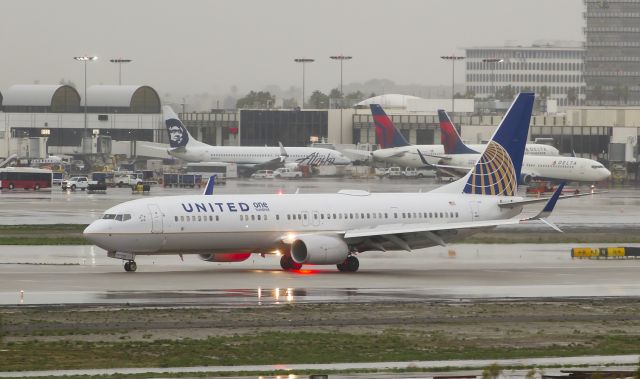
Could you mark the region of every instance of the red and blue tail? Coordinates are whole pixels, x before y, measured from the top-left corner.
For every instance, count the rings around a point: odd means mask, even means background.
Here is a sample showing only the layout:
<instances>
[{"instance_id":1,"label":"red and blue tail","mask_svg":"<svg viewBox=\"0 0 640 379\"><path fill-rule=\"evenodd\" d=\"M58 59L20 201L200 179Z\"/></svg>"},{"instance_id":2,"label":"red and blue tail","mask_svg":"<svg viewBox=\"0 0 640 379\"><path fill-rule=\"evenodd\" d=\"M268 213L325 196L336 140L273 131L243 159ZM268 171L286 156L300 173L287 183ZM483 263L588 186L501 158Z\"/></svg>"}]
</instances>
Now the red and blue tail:
<instances>
[{"instance_id":1,"label":"red and blue tail","mask_svg":"<svg viewBox=\"0 0 640 379\"><path fill-rule=\"evenodd\" d=\"M390 119L379 104L370 104L372 114L376 128L376 134L378 142L381 146L382 149L387 148L408 146L410 145Z\"/></svg>"},{"instance_id":2,"label":"red and blue tail","mask_svg":"<svg viewBox=\"0 0 640 379\"><path fill-rule=\"evenodd\" d=\"M445 154L477 154L478 152L465 145L445 110L438 110L439 122L441 133L441 143L444 147Z\"/></svg>"}]
</instances>

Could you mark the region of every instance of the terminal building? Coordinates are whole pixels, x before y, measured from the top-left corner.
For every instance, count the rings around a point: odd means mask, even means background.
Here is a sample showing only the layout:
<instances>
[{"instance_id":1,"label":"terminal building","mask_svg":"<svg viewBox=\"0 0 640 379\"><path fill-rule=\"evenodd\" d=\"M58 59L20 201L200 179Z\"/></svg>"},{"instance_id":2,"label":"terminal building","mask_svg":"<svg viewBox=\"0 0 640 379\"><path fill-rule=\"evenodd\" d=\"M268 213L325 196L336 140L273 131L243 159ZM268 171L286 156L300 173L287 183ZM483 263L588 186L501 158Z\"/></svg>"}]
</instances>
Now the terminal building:
<instances>
[{"instance_id":1,"label":"terminal building","mask_svg":"<svg viewBox=\"0 0 640 379\"><path fill-rule=\"evenodd\" d=\"M161 103L156 91L149 86L92 86L87 89L87 119L85 128L84 103L79 93L73 87L62 85L16 85L1 93L0 132L0 158L16 154L21 158L43 158L48 155L88 156L109 158L113 155L120 155L129 159L169 158L166 152L168 136L162 120ZM411 144L439 144L440 135L436 109L450 107L451 99L424 99L401 95L384 95L348 109L268 109L212 110L208 112L190 112L178 114L195 138L211 145L276 146L280 141L286 146L305 146L312 142L325 140L340 148L349 145L373 145L377 144L375 129L367 102L377 102L383 105L393 121ZM531 120L530 139L542 138L551 139L562 154L569 154L609 161L638 162L638 136L640 132L640 107L605 107L563 106L558 113L536 113ZM486 115L475 112L474 99L456 99L453 121L461 130L463 138L472 144L488 140L503 117L499 114Z\"/></svg>"},{"instance_id":2,"label":"terminal building","mask_svg":"<svg viewBox=\"0 0 640 379\"><path fill-rule=\"evenodd\" d=\"M559 106L575 106L584 104L585 94L585 86L582 74L583 70L585 50L580 42L539 42L530 46L474 47L466 49L466 88L468 93L474 94L476 98L502 98L510 101L516 93L523 91L534 91L546 100L551 99L556 100Z\"/></svg>"},{"instance_id":3,"label":"terminal building","mask_svg":"<svg viewBox=\"0 0 640 379\"><path fill-rule=\"evenodd\" d=\"M585 75L587 99L587 105L599 106L604 105L627 105L640 106L640 0L583 0L586 6L586 10L583 15L586 20L586 25L584 32L586 40L585 67Z\"/></svg>"}]
</instances>

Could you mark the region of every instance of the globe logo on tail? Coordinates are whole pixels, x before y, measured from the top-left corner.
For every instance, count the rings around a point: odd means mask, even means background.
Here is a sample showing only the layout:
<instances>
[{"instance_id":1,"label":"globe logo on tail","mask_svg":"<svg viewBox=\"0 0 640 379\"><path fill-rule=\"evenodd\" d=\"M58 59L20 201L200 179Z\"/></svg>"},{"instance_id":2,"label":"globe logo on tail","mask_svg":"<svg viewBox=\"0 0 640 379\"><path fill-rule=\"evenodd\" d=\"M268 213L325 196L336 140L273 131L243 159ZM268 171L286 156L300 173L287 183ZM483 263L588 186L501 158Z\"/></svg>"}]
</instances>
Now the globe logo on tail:
<instances>
[{"instance_id":1,"label":"globe logo on tail","mask_svg":"<svg viewBox=\"0 0 640 379\"><path fill-rule=\"evenodd\" d=\"M514 165L508 152L499 144L494 141L490 141L486 149L474 167L468 179L463 192L471 194L488 195L515 196L517 192L517 179Z\"/></svg>"}]
</instances>

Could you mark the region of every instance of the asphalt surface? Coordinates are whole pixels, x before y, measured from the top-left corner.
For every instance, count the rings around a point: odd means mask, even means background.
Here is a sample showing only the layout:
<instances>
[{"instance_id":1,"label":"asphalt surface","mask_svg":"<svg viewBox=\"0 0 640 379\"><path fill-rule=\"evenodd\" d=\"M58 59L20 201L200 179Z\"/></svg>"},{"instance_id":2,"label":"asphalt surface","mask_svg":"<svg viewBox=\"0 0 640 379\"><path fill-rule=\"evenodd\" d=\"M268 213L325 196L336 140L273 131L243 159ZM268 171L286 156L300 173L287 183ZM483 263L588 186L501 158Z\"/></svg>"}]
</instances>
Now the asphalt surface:
<instances>
[{"instance_id":1,"label":"asphalt surface","mask_svg":"<svg viewBox=\"0 0 640 379\"><path fill-rule=\"evenodd\" d=\"M124 272L121 261L107 257L105 251L92 246L0 246L0 305L20 304L20 290L23 304L174 304L247 305L299 303L369 302L394 302L499 298L640 297L640 260L571 260L570 253L571 244L508 244L502 245L462 244L418 250L414 252L371 252L360 254L360 271L356 273L341 273L333 266L309 266L298 272L285 272L280 269L278 256L255 256L244 262L232 263L214 263L201 261L197 256L187 255L182 262L178 256L141 256L137 257L138 271L134 273Z\"/></svg>"}]
</instances>

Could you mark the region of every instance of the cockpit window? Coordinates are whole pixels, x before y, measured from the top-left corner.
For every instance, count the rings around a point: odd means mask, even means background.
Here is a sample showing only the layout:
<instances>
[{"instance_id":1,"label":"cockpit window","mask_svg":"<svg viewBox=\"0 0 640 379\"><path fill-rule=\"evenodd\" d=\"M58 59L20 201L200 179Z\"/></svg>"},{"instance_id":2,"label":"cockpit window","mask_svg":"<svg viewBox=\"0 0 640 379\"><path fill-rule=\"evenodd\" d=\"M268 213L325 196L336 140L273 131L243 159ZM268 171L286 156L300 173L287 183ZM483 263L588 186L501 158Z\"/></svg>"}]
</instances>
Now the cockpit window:
<instances>
[{"instance_id":1,"label":"cockpit window","mask_svg":"<svg viewBox=\"0 0 640 379\"><path fill-rule=\"evenodd\" d=\"M131 219L131 214L104 214L103 219L109 220L122 221L126 221Z\"/></svg>"},{"instance_id":2,"label":"cockpit window","mask_svg":"<svg viewBox=\"0 0 640 379\"><path fill-rule=\"evenodd\" d=\"M605 168L601 165L595 165L591 166L592 170L593 169Z\"/></svg>"}]
</instances>

